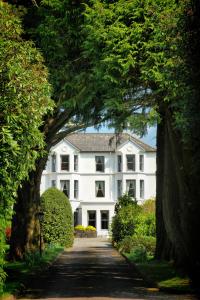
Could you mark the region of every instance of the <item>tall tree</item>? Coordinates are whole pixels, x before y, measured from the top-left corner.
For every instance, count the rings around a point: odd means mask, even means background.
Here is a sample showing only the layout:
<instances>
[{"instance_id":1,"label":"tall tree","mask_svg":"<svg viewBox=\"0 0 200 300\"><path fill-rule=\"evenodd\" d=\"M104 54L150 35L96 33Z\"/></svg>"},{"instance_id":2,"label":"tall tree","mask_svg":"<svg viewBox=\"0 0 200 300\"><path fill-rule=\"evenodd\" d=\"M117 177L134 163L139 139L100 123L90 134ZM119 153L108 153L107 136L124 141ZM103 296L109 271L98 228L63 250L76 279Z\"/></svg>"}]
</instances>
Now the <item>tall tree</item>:
<instances>
[{"instance_id":1,"label":"tall tree","mask_svg":"<svg viewBox=\"0 0 200 300\"><path fill-rule=\"evenodd\" d=\"M199 226L198 214L194 215L194 211L199 212L199 204L196 195L199 195L198 185L193 184L198 181L199 163L198 155L199 139L196 133L199 127L198 108L199 91L197 83L199 84L198 61L198 45L196 38L199 32L198 13L197 3L188 0L178 1L164 1L157 0L141 1L137 0L131 1L120 0L116 1L85 1L84 5L78 1L58 1L43 1L41 7L34 10L27 26L31 35L43 52L50 71L50 79L54 88L54 96L56 107L53 115L46 120L43 128L48 152L51 146L71 131L86 125L91 121L95 123L101 121L102 116L112 118L112 125L117 128L131 126L139 130L148 122L158 117L158 139L157 144L158 166L157 229L158 242L156 256L175 259L176 263L186 268L193 278L198 278L199 266L199 247L196 242L195 248L195 231ZM37 187L37 200L39 196L39 183L45 159L38 161L32 186ZM65 123L69 123L65 132L58 132ZM21 250L22 255L27 243L23 242ZM30 233L29 246L31 246L33 237ZM29 192L31 180L27 183ZM29 218L27 225L33 219ZM22 201L18 203L29 203Z\"/></svg>"},{"instance_id":2,"label":"tall tree","mask_svg":"<svg viewBox=\"0 0 200 300\"><path fill-rule=\"evenodd\" d=\"M54 111L45 118L41 131L44 137L46 154L37 160L35 166L35 170L30 172L28 180L24 181L18 192L18 199L15 205L14 209L16 213L13 218L12 229L11 246L10 253L13 258L23 258L24 252L34 249L37 245L37 226L36 213L40 204L40 186L41 176L47 160L48 154L52 146L72 132L90 125L94 125L119 115L121 121L143 106L136 102L134 106L127 105L129 102L127 91L130 87L128 80L120 84L120 78L123 69L117 70L117 66L105 73L104 74L106 62L104 62L103 69L98 68L98 56L100 60L101 50L94 48L95 54L90 47L90 41L92 39L92 31L88 36L87 29L84 25L85 19L84 11L86 6L79 1L59 1L42 1L41 6L31 7L25 19L27 36L31 37L42 51L45 61L50 73L50 81L53 87L53 96L55 104ZM115 72L117 76L108 75Z\"/></svg>"},{"instance_id":3,"label":"tall tree","mask_svg":"<svg viewBox=\"0 0 200 300\"><path fill-rule=\"evenodd\" d=\"M119 86L125 79L129 81L132 94L127 105L139 104L153 106L157 113L158 117L157 162L158 173L157 180L157 242L156 258L174 259L175 263L185 269L193 280L199 284L200 260L200 245L196 238L196 229L200 226L199 214L200 210L199 197L199 187L198 183L200 166L199 161L199 141L198 130L200 125L199 112L199 41L198 37L199 31L199 6L197 1L124 1L120 0L113 3L106 1L95 1L94 7L87 7L87 30L90 36L88 50L93 60L97 57L96 62L96 67L102 76L106 74L108 80L120 80ZM97 48L101 54L96 57Z\"/></svg>"},{"instance_id":4,"label":"tall tree","mask_svg":"<svg viewBox=\"0 0 200 300\"><path fill-rule=\"evenodd\" d=\"M47 80L48 74L41 55L32 42L26 42L21 37L23 32L21 24L21 16L23 12L0 0L0 94L0 173L0 268L0 293L2 292L3 282L5 278L5 273L3 272L4 254L6 249L5 240L5 232L6 226L10 226L14 198L21 181L25 179L28 173L34 166L36 158L38 157L39 151L43 151L43 135L38 128L42 125L43 116L52 109L53 103L50 98L51 92L51 87Z\"/></svg>"}]
</instances>

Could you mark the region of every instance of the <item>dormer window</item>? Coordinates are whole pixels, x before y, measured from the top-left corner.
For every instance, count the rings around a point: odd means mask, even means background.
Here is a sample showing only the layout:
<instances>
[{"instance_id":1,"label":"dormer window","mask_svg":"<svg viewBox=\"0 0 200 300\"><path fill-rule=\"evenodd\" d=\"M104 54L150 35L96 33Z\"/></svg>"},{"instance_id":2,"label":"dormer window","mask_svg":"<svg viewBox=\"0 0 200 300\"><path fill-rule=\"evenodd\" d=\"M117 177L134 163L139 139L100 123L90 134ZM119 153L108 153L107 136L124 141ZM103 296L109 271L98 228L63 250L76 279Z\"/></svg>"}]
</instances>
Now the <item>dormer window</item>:
<instances>
[{"instance_id":1,"label":"dormer window","mask_svg":"<svg viewBox=\"0 0 200 300\"><path fill-rule=\"evenodd\" d=\"M96 166L96 171L99 172L104 172L104 156L95 156Z\"/></svg>"},{"instance_id":2,"label":"dormer window","mask_svg":"<svg viewBox=\"0 0 200 300\"><path fill-rule=\"evenodd\" d=\"M135 155L126 155L127 163L127 171L135 171Z\"/></svg>"}]
</instances>

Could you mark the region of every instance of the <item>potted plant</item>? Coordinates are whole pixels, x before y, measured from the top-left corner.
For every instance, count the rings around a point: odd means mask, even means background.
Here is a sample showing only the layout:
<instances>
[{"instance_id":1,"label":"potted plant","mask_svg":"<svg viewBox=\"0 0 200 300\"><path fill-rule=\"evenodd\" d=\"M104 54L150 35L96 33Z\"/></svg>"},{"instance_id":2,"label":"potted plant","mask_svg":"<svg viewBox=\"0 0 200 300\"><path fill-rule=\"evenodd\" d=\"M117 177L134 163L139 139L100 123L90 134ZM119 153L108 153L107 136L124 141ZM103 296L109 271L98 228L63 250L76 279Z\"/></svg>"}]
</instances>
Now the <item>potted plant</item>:
<instances>
[{"instance_id":1,"label":"potted plant","mask_svg":"<svg viewBox=\"0 0 200 300\"><path fill-rule=\"evenodd\" d=\"M93 238L97 237L97 232L95 227L91 226L87 226L85 229L85 233L88 238Z\"/></svg>"},{"instance_id":2,"label":"potted plant","mask_svg":"<svg viewBox=\"0 0 200 300\"><path fill-rule=\"evenodd\" d=\"M75 237L80 237L78 238L85 237L85 227L82 225L77 225L77 227L76 225L74 229L75 231L74 230Z\"/></svg>"}]
</instances>

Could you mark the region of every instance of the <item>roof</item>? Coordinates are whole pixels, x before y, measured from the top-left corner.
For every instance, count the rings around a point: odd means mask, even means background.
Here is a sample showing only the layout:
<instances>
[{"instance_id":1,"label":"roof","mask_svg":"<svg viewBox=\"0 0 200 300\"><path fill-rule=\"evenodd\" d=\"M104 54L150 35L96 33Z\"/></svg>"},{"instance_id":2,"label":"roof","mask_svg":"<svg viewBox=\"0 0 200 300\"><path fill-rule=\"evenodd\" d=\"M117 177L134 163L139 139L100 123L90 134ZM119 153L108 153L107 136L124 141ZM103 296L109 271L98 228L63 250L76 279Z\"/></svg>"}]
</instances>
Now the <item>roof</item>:
<instances>
[{"instance_id":1,"label":"roof","mask_svg":"<svg viewBox=\"0 0 200 300\"><path fill-rule=\"evenodd\" d=\"M157 150L156 149L144 143L140 140L127 133L116 134L112 133L74 133L69 135L64 139L67 141L77 148L82 152L115 152L119 146L123 144L128 141L132 141L135 144L140 148L146 152L154 152Z\"/></svg>"}]
</instances>

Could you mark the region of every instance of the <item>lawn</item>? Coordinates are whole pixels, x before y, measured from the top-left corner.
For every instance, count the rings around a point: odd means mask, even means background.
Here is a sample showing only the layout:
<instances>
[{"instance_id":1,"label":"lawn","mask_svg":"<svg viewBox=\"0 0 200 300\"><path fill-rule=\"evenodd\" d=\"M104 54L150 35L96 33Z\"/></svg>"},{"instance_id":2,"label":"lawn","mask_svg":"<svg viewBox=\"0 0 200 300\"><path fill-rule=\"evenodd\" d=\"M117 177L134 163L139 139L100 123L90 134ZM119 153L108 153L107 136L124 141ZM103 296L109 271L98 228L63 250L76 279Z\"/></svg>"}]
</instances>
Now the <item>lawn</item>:
<instances>
[{"instance_id":1,"label":"lawn","mask_svg":"<svg viewBox=\"0 0 200 300\"><path fill-rule=\"evenodd\" d=\"M165 261L157 261L152 259L145 262L137 263L135 263L131 254L130 252L130 254L126 254L126 256L131 263L134 263L142 275L146 280L148 285L152 287L153 286L165 291L176 293L189 293L193 292L192 287L191 289L189 278L182 272L174 268L173 265Z\"/></svg>"},{"instance_id":2,"label":"lawn","mask_svg":"<svg viewBox=\"0 0 200 300\"><path fill-rule=\"evenodd\" d=\"M58 245L54 245L52 246L48 246L43 252L41 256L40 255L39 251L38 251L33 254L26 255L25 260L26 261L20 262L7 262L5 266L5 270L8 276L6 282L5 286L4 293L1 297L1 298L5 298L13 294L17 294L23 287L29 275L39 272L44 269L44 268L49 266L64 249L64 248Z\"/></svg>"}]
</instances>

